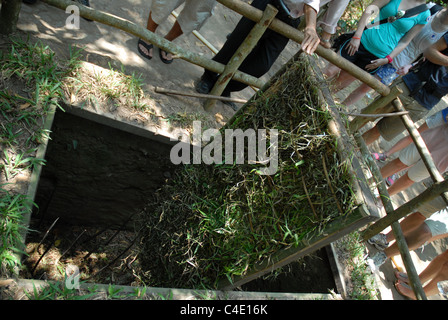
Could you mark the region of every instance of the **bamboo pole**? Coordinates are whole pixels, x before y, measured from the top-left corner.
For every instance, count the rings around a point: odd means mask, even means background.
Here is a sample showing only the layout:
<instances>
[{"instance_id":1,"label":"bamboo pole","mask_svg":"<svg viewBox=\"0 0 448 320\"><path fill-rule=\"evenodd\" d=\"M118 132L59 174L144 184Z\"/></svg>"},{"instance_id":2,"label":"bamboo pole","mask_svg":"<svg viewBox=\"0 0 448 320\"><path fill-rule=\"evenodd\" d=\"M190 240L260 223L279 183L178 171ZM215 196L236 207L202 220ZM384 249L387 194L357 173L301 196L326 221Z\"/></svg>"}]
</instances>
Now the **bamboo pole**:
<instances>
[{"instance_id":1,"label":"bamboo pole","mask_svg":"<svg viewBox=\"0 0 448 320\"><path fill-rule=\"evenodd\" d=\"M378 92L381 96L387 96L390 92L390 88L368 73L342 57L332 50L324 48L323 46L318 46L315 52L318 55L338 67L344 70ZM251 20L257 22L261 19L262 11L251 6L251 5L240 0L217 0L218 2ZM269 28L286 37L298 43L302 43L305 35L297 29L283 22L278 19L274 19Z\"/></svg>"},{"instance_id":2,"label":"bamboo pole","mask_svg":"<svg viewBox=\"0 0 448 320\"><path fill-rule=\"evenodd\" d=\"M255 47L278 12L276 8L271 5L268 5L261 18L255 25L244 41L236 51L225 68L223 73L219 77L211 91L210 94L216 96L220 96L223 92L235 73L243 62ZM216 102L215 98L206 101L204 108L207 112L211 110Z\"/></svg>"},{"instance_id":3,"label":"bamboo pole","mask_svg":"<svg viewBox=\"0 0 448 320\"><path fill-rule=\"evenodd\" d=\"M442 194L448 187L448 180L444 180L443 182L437 182L419 195L399 207L367 228L362 234L362 236L365 241L369 239L383 230L392 224L393 222L398 221L406 216L411 212L418 208L421 204L432 200L436 198Z\"/></svg>"},{"instance_id":4,"label":"bamboo pole","mask_svg":"<svg viewBox=\"0 0 448 320\"><path fill-rule=\"evenodd\" d=\"M400 226L399 222L394 222L390 225L394 234L396 242L412 287L415 295L418 300L425 300L427 299L422 287L421 282L412 260L407 243ZM370 164L370 167L376 181L379 194L387 215L395 210L389 196L386 185L382 177L378 167L370 155L368 148L363 139L360 135L356 135L355 138L362 152L365 156Z\"/></svg>"},{"instance_id":5,"label":"bamboo pole","mask_svg":"<svg viewBox=\"0 0 448 320\"><path fill-rule=\"evenodd\" d=\"M218 53L218 49L217 49L205 38L196 30L193 30L193 35L194 35L206 46L215 54ZM178 17L178 16L177 12L174 11L171 13L173 17L177 19Z\"/></svg>"},{"instance_id":6,"label":"bamboo pole","mask_svg":"<svg viewBox=\"0 0 448 320\"><path fill-rule=\"evenodd\" d=\"M225 66L217 62L202 56L196 53L190 52L175 44L151 32L145 28L130 21L114 15L97 10L91 8L77 3L70 0L41 0L44 2L52 6L56 7L65 11L68 6L73 5L78 6L80 16L119 29L151 43L160 48L175 55L176 57L220 74L224 71ZM263 81L257 78L236 70L234 77L235 80L258 88L263 87Z\"/></svg>"},{"instance_id":7,"label":"bamboo pole","mask_svg":"<svg viewBox=\"0 0 448 320\"><path fill-rule=\"evenodd\" d=\"M229 101L237 103L243 103L243 104L247 102L247 100L236 98L227 97L219 96L215 96L207 94L192 93L173 90L159 87L156 87L154 91L158 93L170 94L177 95L195 97L200 98L211 99L215 99L225 101Z\"/></svg>"},{"instance_id":8,"label":"bamboo pole","mask_svg":"<svg viewBox=\"0 0 448 320\"><path fill-rule=\"evenodd\" d=\"M350 122L349 127L350 132L354 133L358 130L368 122L371 120L366 117L369 114L376 114L382 111L388 111L383 108L391 104L393 100L397 98L397 97L404 92L396 86L392 86L391 90L389 95L378 98L360 112L363 114L366 114L366 116L359 115Z\"/></svg>"}]
</instances>

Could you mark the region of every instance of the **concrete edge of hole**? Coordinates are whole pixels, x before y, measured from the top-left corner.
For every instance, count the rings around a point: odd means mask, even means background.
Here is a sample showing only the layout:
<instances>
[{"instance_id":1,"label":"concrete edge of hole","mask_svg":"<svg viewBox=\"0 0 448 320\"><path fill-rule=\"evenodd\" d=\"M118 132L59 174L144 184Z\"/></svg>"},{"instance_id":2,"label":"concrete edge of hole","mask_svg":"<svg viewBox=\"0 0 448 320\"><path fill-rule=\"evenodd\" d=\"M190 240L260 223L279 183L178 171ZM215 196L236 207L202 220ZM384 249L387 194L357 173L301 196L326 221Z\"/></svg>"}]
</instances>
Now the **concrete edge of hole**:
<instances>
[{"instance_id":1,"label":"concrete edge of hole","mask_svg":"<svg viewBox=\"0 0 448 320\"><path fill-rule=\"evenodd\" d=\"M240 300L270 300L274 299L283 300L342 300L345 295L345 288L341 283L341 273L338 267L337 258L332 248L327 251L334 276L336 284L336 289L341 293L300 293L266 292L228 291L198 290L170 288L145 287L146 295L151 294L162 299L167 297L174 300L191 300L210 299L223 300L227 299ZM101 114L75 106L63 104L64 111L74 115L130 133L154 140L164 143L175 145L179 141L162 133L157 133L146 128L117 120L106 114ZM80 287L87 288L96 288L99 292L108 293L108 288L112 285L116 290L120 289L120 294L132 294L138 289L143 290L144 288L138 287L91 283L81 283ZM42 169L42 165L38 164L33 170L31 176L27 194L31 202L34 202L38 184ZM31 290L36 286L45 286L54 281L49 281L22 279L14 280L16 285L27 290ZM43 129L51 131L57 109L56 105L52 105L45 120ZM28 211L24 213L24 217L23 224L25 228L22 235L23 243L26 243L27 229L31 221L32 206ZM44 159L50 138L47 136L38 148L36 157ZM18 259L22 260L24 253L17 253Z\"/></svg>"}]
</instances>

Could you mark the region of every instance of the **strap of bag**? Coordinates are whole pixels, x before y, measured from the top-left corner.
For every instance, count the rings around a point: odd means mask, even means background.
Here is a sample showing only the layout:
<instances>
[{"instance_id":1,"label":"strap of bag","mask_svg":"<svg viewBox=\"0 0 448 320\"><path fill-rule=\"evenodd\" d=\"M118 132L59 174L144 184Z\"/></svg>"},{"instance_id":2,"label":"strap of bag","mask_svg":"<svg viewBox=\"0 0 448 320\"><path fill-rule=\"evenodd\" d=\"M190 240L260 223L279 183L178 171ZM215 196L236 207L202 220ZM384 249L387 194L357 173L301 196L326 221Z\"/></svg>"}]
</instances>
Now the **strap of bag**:
<instances>
[{"instance_id":1,"label":"strap of bag","mask_svg":"<svg viewBox=\"0 0 448 320\"><path fill-rule=\"evenodd\" d=\"M378 25L385 23L391 22L391 23L399 19L406 18L408 18L419 14L425 11L430 9L428 4L422 4L420 5L410 9L403 13L403 11L398 11L397 15L386 18L379 21Z\"/></svg>"}]
</instances>

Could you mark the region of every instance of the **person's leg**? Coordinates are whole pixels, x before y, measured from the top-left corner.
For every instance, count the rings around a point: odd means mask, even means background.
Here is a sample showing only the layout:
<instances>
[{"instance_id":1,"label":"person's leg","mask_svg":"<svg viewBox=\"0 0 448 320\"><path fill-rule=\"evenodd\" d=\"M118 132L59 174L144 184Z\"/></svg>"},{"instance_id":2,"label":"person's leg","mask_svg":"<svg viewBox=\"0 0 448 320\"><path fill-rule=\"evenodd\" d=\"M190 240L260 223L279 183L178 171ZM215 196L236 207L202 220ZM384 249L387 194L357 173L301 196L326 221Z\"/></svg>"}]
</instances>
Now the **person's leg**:
<instances>
[{"instance_id":1,"label":"person's leg","mask_svg":"<svg viewBox=\"0 0 448 320\"><path fill-rule=\"evenodd\" d=\"M431 240L432 234L430 229L425 223L421 223L419 227L415 228L413 231L409 232L405 236L406 241L410 252L418 248L427 242ZM399 254L399 250L396 242L389 247L384 250L387 258L390 258Z\"/></svg>"},{"instance_id":2,"label":"person's leg","mask_svg":"<svg viewBox=\"0 0 448 320\"><path fill-rule=\"evenodd\" d=\"M181 27L177 20L173 26L164 38L169 41L172 41L176 39L183 34L182 28ZM172 54L161 49L160 50L160 54L162 58L162 60L165 60L167 64L173 60L172 55Z\"/></svg>"},{"instance_id":3,"label":"person's leg","mask_svg":"<svg viewBox=\"0 0 448 320\"><path fill-rule=\"evenodd\" d=\"M402 230L402 231L405 236L416 230L418 228L425 222L426 218L424 215L419 212L416 212L411 214L405 218L400 222L400 226ZM386 234L386 238L388 242L395 240L395 237L393 231L391 231Z\"/></svg>"},{"instance_id":4,"label":"person's leg","mask_svg":"<svg viewBox=\"0 0 448 320\"><path fill-rule=\"evenodd\" d=\"M145 41L141 39L139 39L138 46L139 50L143 55L149 59L151 59L153 55L153 51L152 44L148 43ZM150 11L147 22L147 29L150 31L154 33L155 32L159 25L152 19L152 12Z\"/></svg>"},{"instance_id":5,"label":"person's leg","mask_svg":"<svg viewBox=\"0 0 448 320\"><path fill-rule=\"evenodd\" d=\"M381 137L381 135L377 126L374 126L374 127L364 133L362 136L367 146L371 144Z\"/></svg>"},{"instance_id":6,"label":"person's leg","mask_svg":"<svg viewBox=\"0 0 448 320\"><path fill-rule=\"evenodd\" d=\"M328 80L332 79L337 76L337 75L341 70L340 68L330 63L328 63L328 65L324 68L323 73L323 74Z\"/></svg>"},{"instance_id":7,"label":"person's leg","mask_svg":"<svg viewBox=\"0 0 448 320\"><path fill-rule=\"evenodd\" d=\"M409 167L400 160L400 158L397 158L389 162L384 166L380 169L383 179L384 178L388 177Z\"/></svg>"},{"instance_id":8,"label":"person's leg","mask_svg":"<svg viewBox=\"0 0 448 320\"><path fill-rule=\"evenodd\" d=\"M388 192L390 196L392 196L412 186L415 182L416 181L411 180L408 175L408 172L406 172L406 173L397 180L396 180L392 186L388 188Z\"/></svg>"},{"instance_id":9,"label":"person's leg","mask_svg":"<svg viewBox=\"0 0 448 320\"><path fill-rule=\"evenodd\" d=\"M424 285L423 289L427 297L435 295L439 293L437 283L441 281L448 280L448 250L432 260L428 266L420 273L419 277L422 284L428 283ZM412 299L416 299L415 295L413 291L410 287L400 282L396 284L397 289L404 295Z\"/></svg>"},{"instance_id":10,"label":"person's leg","mask_svg":"<svg viewBox=\"0 0 448 320\"><path fill-rule=\"evenodd\" d=\"M350 85L352 82L356 80L357 79L344 70L341 70L341 71L334 81L333 82L332 86L332 90L334 93L338 92L343 89Z\"/></svg>"},{"instance_id":11,"label":"person's leg","mask_svg":"<svg viewBox=\"0 0 448 320\"><path fill-rule=\"evenodd\" d=\"M367 85L363 83L360 86L350 93L350 94L342 103L343 105L348 106L349 106L353 105L363 98L372 88Z\"/></svg>"}]
</instances>

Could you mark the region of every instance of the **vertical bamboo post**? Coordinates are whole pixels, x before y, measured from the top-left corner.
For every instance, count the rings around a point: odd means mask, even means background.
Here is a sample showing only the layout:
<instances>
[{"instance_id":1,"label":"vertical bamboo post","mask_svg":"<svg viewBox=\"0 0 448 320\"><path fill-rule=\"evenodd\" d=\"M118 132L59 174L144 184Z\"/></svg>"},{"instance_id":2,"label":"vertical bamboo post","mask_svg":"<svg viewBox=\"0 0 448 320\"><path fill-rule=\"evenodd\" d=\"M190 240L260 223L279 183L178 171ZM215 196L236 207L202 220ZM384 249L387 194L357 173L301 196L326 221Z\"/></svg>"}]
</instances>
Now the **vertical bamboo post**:
<instances>
[{"instance_id":1,"label":"vertical bamboo post","mask_svg":"<svg viewBox=\"0 0 448 320\"><path fill-rule=\"evenodd\" d=\"M234 54L225 68L223 73L219 77L211 91L210 95L220 96L229 82L233 77L234 74L242 63L254 48L278 12L276 8L271 5L268 5L259 22L255 24L255 25L244 41ZM207 112L211 110L216 102L216 99L210 99L205 102L204 108Z\"/></svg>"},{"instance_id":2,"label":"vertical bamboo post","mask_svg":"<svg viewBox=\"0 0 448 320\"><path fill-rule=\"evenodd\" d=\"M391 226L395 237L396 242L412 287L415 294L418 300L425 300L427 299L422 287L420 280L414 265L408 248L407 243L400 226L399 222L393 222ZM376 164L371 157L368 149L363 139L360 135L356 135L355 138L362 152L366 157L376 181L379 194L387 215L395 210L389 196L386 185Z\"/></svg>"},{"instance_id":3,"label":"vertical bamboo post","mask_svg":"<svg viewBox=\"0 0 448 320\"><path fill-rule=\"evenodd\" d=\"M422 160L427 168L430 175L434 182L441 182L445 180L438 170L426 145L423 139L414 124L409 115L402 115L401 118L411 137L417 149L420 154ZM399 98L398 98L393 101L394 107L399 111L405 110ZM442 194L443 198L448 206L448 193L446 192Z\"/></svg>"}]
</instances>

